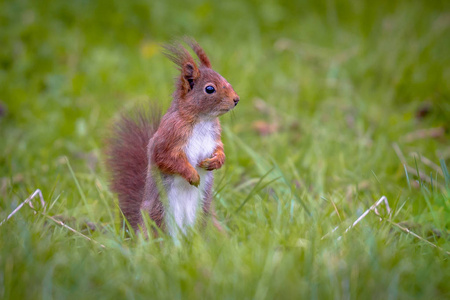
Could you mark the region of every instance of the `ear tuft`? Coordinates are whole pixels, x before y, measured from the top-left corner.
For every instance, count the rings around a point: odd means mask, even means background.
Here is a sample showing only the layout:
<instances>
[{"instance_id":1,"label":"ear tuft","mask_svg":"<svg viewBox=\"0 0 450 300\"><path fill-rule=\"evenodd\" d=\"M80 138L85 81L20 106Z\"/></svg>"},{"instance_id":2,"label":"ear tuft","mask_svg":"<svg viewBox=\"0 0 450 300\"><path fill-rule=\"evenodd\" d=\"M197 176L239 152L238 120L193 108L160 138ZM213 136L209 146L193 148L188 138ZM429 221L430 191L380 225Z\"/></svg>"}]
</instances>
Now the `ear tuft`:
<instances>
[{"instance_id":1,"label":"ear tuft","mask_svg":"<svg viewBox=\"0 0 450 300\"><path fill-rule=\"evenodd\" d=\"M163 54L173 62L181 69L179 70L183 70L186 63L192 64L196 69L197 67L194 60L188 51L178 42L175 42L171 44L166 44L162 46L164 50Z\"/></svg>"},{"instance_id":2,"label":"ear tuft","mask_svg":"<svg viewBox=\"0 0 450 300\"><path fill-rule=\"evenodd\" d=\"M205 52L200 46L193 38L189 37L184 37L184 41L189 45L196 54L198 57L202 65L208 68L211 68L211 64L210 61Z\"/></svg>"},{"instance_id":3,"label":"ear tuft","mask_svg":"<svg viewBox=\"0 0 450 300\"><path fill-rule=\"evenodd\" d=\"M164 50L164 55L177 65L181 73L180 77L182 84L182 91L187 92L193 88L194 84L194 80L200 77L200 72L193 58L190 54L178 41L172 44L168 44L163 46Z\"/></svg>"}]
</instances>

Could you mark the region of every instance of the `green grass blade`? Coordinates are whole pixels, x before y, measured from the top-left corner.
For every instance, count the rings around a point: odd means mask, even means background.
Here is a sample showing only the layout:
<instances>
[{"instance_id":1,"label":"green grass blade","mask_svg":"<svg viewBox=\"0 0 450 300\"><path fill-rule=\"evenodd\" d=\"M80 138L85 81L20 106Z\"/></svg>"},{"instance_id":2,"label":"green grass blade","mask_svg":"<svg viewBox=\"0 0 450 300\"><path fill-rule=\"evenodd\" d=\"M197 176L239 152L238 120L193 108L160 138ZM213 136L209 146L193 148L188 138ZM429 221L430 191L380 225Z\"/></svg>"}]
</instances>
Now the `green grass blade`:
<instances>
[{"instance_id":1,"label":"green grass blade","mask_svg":"<svg viewBox=\"0 0 450 300\"><path fill-rule=\"evenodd\" d=\"M239 207L235 210L235 213L238 213L246 203L250 200L253 195L266 186L271 183L278 179L278 178L275 179L270 181L262 186L260 189L259 186L263 181L274 169L275 168L272 168L263 175L258 181L247 196L242 202Z\"/></svg>"},{"instance_id":2,"label":"green grass blade","mask_svg":"<svg viewBox=\"0 0 450 300\"><path fill-rule=\"evenodd\" d=\"M85 206L90 219L93 221L95 221L96 220L93 213L89 208L88 202L83 190L72 168L68 158L66 157L65 156L65 160L68 167L73 180L74 180L75 183L78 191L82 199L83 203Z\"/></svg>"}]
</instances>

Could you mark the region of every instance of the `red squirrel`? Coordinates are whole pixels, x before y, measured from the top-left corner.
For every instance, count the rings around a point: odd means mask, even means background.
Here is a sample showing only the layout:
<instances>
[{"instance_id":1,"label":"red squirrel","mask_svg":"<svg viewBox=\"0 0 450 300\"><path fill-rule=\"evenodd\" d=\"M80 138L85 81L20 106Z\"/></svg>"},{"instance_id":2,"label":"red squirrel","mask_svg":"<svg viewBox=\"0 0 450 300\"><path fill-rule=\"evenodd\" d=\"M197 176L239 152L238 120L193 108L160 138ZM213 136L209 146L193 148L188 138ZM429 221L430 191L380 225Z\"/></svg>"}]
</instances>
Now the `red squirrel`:
<instances>
[{"instance_id":1,"label":"red squirrel","mask_svg":"<svg viewBox=\"0 0 450 300\"><path fill-rule=\"evenodd\" d=\"M209 59L204 51L194 39L186 39L185 43L190 46L199 59L198 63L180 42L164 46L166 56L179 67L180 75L177 79L171 105L165 115L161 118L158 110L153 110L149 115L142 110L136 111L134 116L123 115L113 128L111 136L107 141L106 154L106 164L111 174L111 190L118 194L119 205L126 219L134 230L144 227L141 211L148 214L155 224L172 235L176 235L179 230L183 233L195 224L198 211L202 207L202 212L213 217L214 224L220 228L211 207L213 180L213 170L221 168L225 161L224 149L221 139L221 127L218 117L233 109L239 103L239 97L227 80L213 70Z\"/></svg>"}]
</instances>

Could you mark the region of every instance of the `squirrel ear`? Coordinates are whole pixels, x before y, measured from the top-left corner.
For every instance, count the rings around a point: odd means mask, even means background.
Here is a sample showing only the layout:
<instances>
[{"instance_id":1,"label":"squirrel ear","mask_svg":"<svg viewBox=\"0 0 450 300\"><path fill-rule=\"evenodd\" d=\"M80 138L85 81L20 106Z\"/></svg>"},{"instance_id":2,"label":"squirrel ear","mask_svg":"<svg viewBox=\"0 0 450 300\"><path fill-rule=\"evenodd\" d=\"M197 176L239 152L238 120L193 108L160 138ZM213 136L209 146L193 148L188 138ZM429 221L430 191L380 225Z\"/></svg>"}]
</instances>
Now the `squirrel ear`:
<instances>
[{"instance_id":1,"label":"squirrel ear","mask_svg":"<svg viewBox=\"0 0 450 300\"><path fill-rule=\"evenodd\" d=\"M183 65L182 72L182 76L187 82L189 86L189 90L193 90L192 89L194 86L194 80L198 78L200 76L200 72L195 64L191 62L187 62Z\"/></svg>"}]
</instances>

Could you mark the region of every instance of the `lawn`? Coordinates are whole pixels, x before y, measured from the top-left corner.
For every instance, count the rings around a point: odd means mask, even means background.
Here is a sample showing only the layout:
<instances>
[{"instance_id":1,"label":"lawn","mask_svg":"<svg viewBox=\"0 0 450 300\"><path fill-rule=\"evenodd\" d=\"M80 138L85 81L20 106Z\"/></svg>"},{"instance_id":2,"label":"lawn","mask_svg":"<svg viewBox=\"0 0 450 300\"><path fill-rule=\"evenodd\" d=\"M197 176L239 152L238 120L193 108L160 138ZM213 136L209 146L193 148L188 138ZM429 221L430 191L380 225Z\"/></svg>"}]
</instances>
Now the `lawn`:
<instances>
[{"instance_id":1,"label":"lawn","mask_svg":"<svg viewBox=\"0 0 450 300\"><path fill-rule=\"evenodd\" d=\"M317 299L450 299L450 74L450 4L446 1L171 1L2 1L0 10L0 222L38 188L47 204L42 208L37 197L33 201L34 210L26 206L0 226L0 299L168 299L193 298L216 299L310 298ZM218 218L227 233L218 233L211 224L195 228L176 246L168 236L146 239L125 229L115 195L108 190L108 174L103 163L104 139L118 114L140 105L158 104L165 110L170 104L177 68L162 54L160 45L185 35L195 37L209 55L214 68L231 83L242 100L233 112L221 117L227 162L216 174L214 201ZM391 210L383 204L348 231L350 225L384 195ZM60 220L76 232L53 221Z\"/></svg>"}]
</instances>

